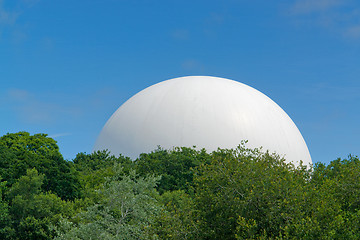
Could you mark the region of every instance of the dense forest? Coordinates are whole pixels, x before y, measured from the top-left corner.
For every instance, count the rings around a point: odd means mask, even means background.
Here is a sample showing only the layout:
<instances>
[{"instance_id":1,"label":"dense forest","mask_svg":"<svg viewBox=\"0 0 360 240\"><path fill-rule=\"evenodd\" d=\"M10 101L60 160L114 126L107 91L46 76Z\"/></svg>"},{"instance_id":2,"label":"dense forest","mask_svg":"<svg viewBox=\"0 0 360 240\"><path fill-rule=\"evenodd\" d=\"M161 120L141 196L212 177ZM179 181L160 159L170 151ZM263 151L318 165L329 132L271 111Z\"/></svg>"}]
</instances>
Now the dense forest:
<instances>
[{"instance_id":1,"label":"dense forest","mask_svg":"<svg viewBox=\"0 0 360 240\"><path fill-rule=\"evenodd\" d=\"M124 156L112 156L106 151L100 151L89 154L80 152L72 161L65 160L61 154L56 141L44 134L31 135L26 132L5 134L0 139L0 239L37 239L81 240L98 239L263 239L360 239L360 162L358 157L350 155L347 159L335 159L327 165L318 162L311 168L302 165L295 166L276 155L256 149L247 149L244 141L235 149L219 149L211 153L193 148L175 148L171 150L157 149L150 153L141 154L136 161Z\"/></svg>"}]
</instances>

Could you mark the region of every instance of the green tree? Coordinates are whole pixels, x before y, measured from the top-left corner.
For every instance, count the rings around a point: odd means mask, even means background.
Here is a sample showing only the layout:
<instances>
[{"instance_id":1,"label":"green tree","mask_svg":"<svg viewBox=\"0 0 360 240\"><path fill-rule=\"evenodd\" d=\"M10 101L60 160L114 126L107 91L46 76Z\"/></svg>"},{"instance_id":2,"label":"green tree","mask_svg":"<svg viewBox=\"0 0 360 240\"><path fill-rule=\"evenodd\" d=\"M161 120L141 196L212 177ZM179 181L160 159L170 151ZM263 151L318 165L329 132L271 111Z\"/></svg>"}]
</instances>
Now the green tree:
<instances>
[{"instance_id":1,"label":"green tree","mask_svg":"<svg viewBox=\"0 0 360 240\"><path fill-rule=\"evenodd\" d=\"M7 201L5 201L5 194L3 194L7 191L6 182L6 181L0 181L0 239L10 239L14 234L14 229L12 228L11 221L11 216L9 213L9 206ZM0 175L0 180L1 180L1 176Z\"/></svg>"},{"instance_id":2,"label":"green tree","mask_svg":"<svg viewBox=\"0 0 360 240\"><path fill-rule=\"evenodd\" d=\"M328 165L316 164L314 169L309 169L301 165L296 167L275 155L264 153L256 149L247 149L242 145L234 150L220 150L213 152L211 163L199 166L195 176L195 205L196 219L199 223L199 239L329 239L359 239L360 233L358 200L359 160L355 156L345 160L335 160Z\"/></svg>"},{"instance_id":3,"label":"green tree","mask_svg":"<svg viewBox=\"0 0 360 240\"><path fill-rule=\"evenodd\" d=\"M17 179L26 174L27 169L35 168L44 175L42 190L46 192L51 191L55 193L63 199L74 199L79 197L80 193L79 189L80 185L78 180L77 175L72 163L64 160L59 150L55 140L48 138L46 134L39 134L31 135L25 132L24 132L6 134L0 138L0 174L7 182L8 186L11 186Z\"/></svg>"},{"instance_id":4,"label":"green tree","mask_svg":"<svg viewBox=\"0 0 360 240\"><path fill-rule=\"evenodd\" d=\"M105 182L107 178L114 176L115 172L114 165L116 164L121 166L124 173L128 173L133 166L133 162L129 158L121 156L117 157L104 150L105 151L97 151L90 154L82 153L77 154L75 159L73 160L74 166L77 171L79 180L81 185L81 194L83 198L81 203L79 200L79 206L86 207L98 201L100 196L97 192L102 186Z\"/></svg>"},{"instance_id":5,"label":"green tree","mask_svg":"<svg viewBox=\"0 0 360 240\"><path fill-rule=\"evenodd\" d=\"M155 188L159 180L159 177L148 176L144 177L137 176L134 171L130 171L129 174L124 174L120 166L115 166L116 173L104 183L103 188L99 192L102 196L101 200L97 203L87 208L87 210L80 213L74 218L77 221L72 221L64 219L61 223L60 227L57 228L58 236L56 239L104 239L146 239L150 238L148 228L154 221L155 216L159 213L160 207L156 199L157 195Z\"/></svg>"},{"instance_id":6,"label":"green tree","mask_svg":"<svg viewBox=\"0 0 360 240\"><path fill-rule=\"evenodd\" d=\"M11 213L12 221L15 232L16 239L52 239L55 233L50 226L57 224L62 216L71 216L73 213L72 203L66 202L54 194L50 193L44 193L40 190L43 183L44 175L38 173L36 169L29 169L26 175L18 179L9 190L8 195L10 202L9 212Z\"/></svg>"},{"instance_id":7,"label":"green tree","mask_svg":"<svg viewBox=\"0 0 360 240\"><path fill-rule=\"evenodd\" d=\"M341 202L342 209L353 212L357 212L360 208L360 162L359 158L355 156L349 155L348 159L344 159L342 160L339 158L331 162L326 166L322 163L315 164L312 182L317 185L321 185L325 182L331 180L335 183L333 185L336 199Z\"/></svg>"},{"instance_id":8,"label":"green tree","mask_svg":"<svg viewBox=\"0 0 360 240\"><path fill-rule=\"evenodd\" d=\"M193 180L194 168L209 159L209 154L206 153L205 149L198 151L193 148L182 147L180 148L175 148L172 150L165 150L160 148L148 154L144 153L140 155L140 158L135 161L135 169L140 175L153 174L162 176L162 177L158 186L158 190L162 195L165 191L184 190L188 192L193 184Z\"/></svg>"},{"instance_id":9,"label":"green tree","mask_svg":"<svg viewBox=\"0 0 360 240\"><path fill-rule=\"evenodd\" d=\"M120 164L125 172L128 172L131 167L132 167L133 163L130 158L120 155L119 157L115 157L115 156L110 154L109 150L104 150L100 151L100 150L90 154L82 153L78 153L73 161L75 167L77 171L82 172L88 172L100 170L100 169L113 168L114 164Z\"/></svg>"},{"instance_id":10,"label":"green tree","mask_svg":"<svg viewBox=\"0 0 360 240\"><path fill-rule=\"evenodd\" d=\"M310 172L303 167L296 168L277 156L261 152L257 149L248 149L241 145L235 150L220 149L212 154L212 163L205 165L201 165L198 169L195 179L195 201L202 239L235 239L235 234L241 238L245 236L273 238L280 236L282 227L292 223L296 218L301 218L307 202L305 196L307 183L310 179Z\"/></svg>"},{"instance_id":11,"label":"green tree","mask_svg":"<svg viewBox=\"0 0 360 240\"><path fill-rule=\"evenodd\" d=\"M159 197L159 201L162 203L163 207L161 213L157 216L156 221L151 227L151 231L160 239L199 239L197 224L195 220L196 215L193 198L183 190L177 190L175 191L169 191L165 192Z\"/></svg>"},{"instance_id":12,"label":"green tree","mask_svg":"<svg viewBox=\"0 0 360 240\"><path fill-rule=\"evenodd\" d=\"M17 133L9 133L5 135L0 138L0 144L5 146L10 149L16 151L20 151L22 150L31 152L40 155L61 155L59 151L59 147L57 145L56 141L51 138L47 138L47 134L41 134L43 133L31 135L27 132L22 131Z\"/></svg>"}]
</instances>

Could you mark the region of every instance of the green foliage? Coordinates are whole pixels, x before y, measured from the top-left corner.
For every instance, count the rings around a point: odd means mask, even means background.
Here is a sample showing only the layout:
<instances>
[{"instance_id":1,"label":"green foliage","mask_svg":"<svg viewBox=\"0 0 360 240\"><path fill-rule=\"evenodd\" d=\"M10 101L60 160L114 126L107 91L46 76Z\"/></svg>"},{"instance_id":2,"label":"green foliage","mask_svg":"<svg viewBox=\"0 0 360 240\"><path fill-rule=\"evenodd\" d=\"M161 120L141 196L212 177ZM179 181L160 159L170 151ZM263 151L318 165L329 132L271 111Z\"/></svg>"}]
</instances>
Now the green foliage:
<instances>
[{"instance_id":1,"label":"green foliage","mask_svg":"<svg viewBox=\"0 0 360 240\"><path fill-rule=\"evenodd\" d=\"M157 190L162 194L166 191L182 190L189 191L193 182L193 178L194 168L208 160L209 156L204 149L200 151L190 148L183 147L181 148L175 148L172 150L165 150L160 148L148 154L141 154L139 159L136 160L135 165L135 169L140 175L153 174L162 176Z\"/></svg>"},{"instance_id":2,"label":"green foliage","mask_svg":"<svg viewBox=\"0 0 360 240\"><path fill-rule=\"evenodd\" d=\"M79 153L72 162L64 160L60 153L56 142L45 134L36 134L31 136L27 131L0 136L0 239L10 240L27 239L179 239L344 239L360 239L360 158L351 155L346 159L337 159L327 165L320 163L309 169L301 165L296 167L275 155L262 152L258 149L246 149L243 142L237 149L220 149L210 154L190 148L175 148L169 151L160 148L148 154L143 154L134 162L124 156L114 157L107 151L100 151L89 154Z\"/></svg>"},{"instance_id":3,"label":"green foliage","mask_svg":"<svg viewBox=\"0 0 360 240\"><path fill-rule=\"evenodd\" d=\"M0 201L0 239L6 239L14 234L14 229L12 228L11 221L11 217L9 213L9 207L7 203L3 201Z\"/></svg>"},{"instance_id":4,"label":"green foliage","mask_svg":"<svg viewBox=\"0 0 360 240\"><path fill-rule=\"evenodd\" d=\"M17 133L9 133L5 135L0 138L0 144L16 152L19 151L25 151L40 155L61 155L58 147L55 140L47 137L47 134L35 134L32 136L27 132L19 132Z\"/></svg>"},{"instance_id":5,"label":"green foliage","mask_svg":"<svg viewBox=\"0 0 360 240\"><path fill-rule=\"evenodd\" d=\"M10 202L10 206L9 210L11 214L13 226L15 230L15 235L20 239L52 239L54 236L54 231L51 230L50 225L53 224L57 224L61 216L71 216L73 212L71 203L66 202L62 200L54 194L41 192L41 185L43 184L44 176L43 174L38 174L37 169L27 170L27 174L18 179L9 190L8 195Z\"/></svg>"},{"instance_id":6,"label":"green foliage","mask_svg":"<svg viewBox=\"0 0 360 240\"><path fill-rule=\"evenodd\" d=\"M115 164L121 166L123 170L123 172L128 173L133 166L133 162L129 158L121 156L117 157L113 156L109 152L104 150L105 151L100 151L94 152L90 154L82 153L77 154L76 158L73 160L74 166L77 171L81 187L81 194L83 198L81 202L78 201L80 207L86 207L94 203L99 200L99 196L96 192L105 182L107 178L114 176L115 172L114 166Z\"/></svg>"},{"instance_id":7,"label":"green foliage","mask_svg":"<svg viewBox=\"0 0 360 240\"><path fill-rule=\"evenodd\" d=\"M80 197L79 187L80 187L76 174L71 162L64 160L58 149L56 142L45 134L36 134L32 136L26 132L20 132L5 135L0 138L0 174L7 182L8 186L11 186L17 179L26 174L27 169L36 168L40 173L44 174L44 178L42 186L42 191L51 191L55 193L63 199L74 199Z\"/></svg>"},{"instance_id":8,"label":"green foliage","mask_svg":"<svg viewBox=\"0 0 360 240\"><path fill-rule=\"evenodd\" d=\"M121 155L118 157L113 156L115 155L111 155L109 151L105 150L101 151L97 151L90 154L82 153L78 153L73 161L75 167L77 171L82 172L90 172L100 170L100 169L111 168L113 167L115 163L120 164L123 168L125 172L128 172L130 168L131 168L133 163L130 158Z\"/></svg>"},{"instance_id":9,"label":"green foliage","mask_svg":"<svg viewBox=\"0 0 360 240\"><path fill-rule=\"evenodd\" d=\"M321 164L317 164L314 170L307 169L303 166L295 167L277 156L255 150L247 149L242 146L235 150L220 150L212 154L212 163L200 166L195 179L195 207L198 212L197 216L201 238L206 239L234 239L234 236L238 239L355 239L359 237L359 221L355 220L358 215L357 203L358 189L357 180L359 173L358 169L359 159L354 157L342 161L338 160L334 161L327 167Z\"/></svg>"},{"instance_id":10,"label":"green foliage","mask_svg":"<svg viewBox=\"0 0 360 240\"><path fill-rule=\"evenodd\" d=\"M68 220L63 220L58 228L58 237L55 239L146 239L150 238L147 229L153 222L160 209L160 207L156 199L157 195L155 188L159 178L151 176L143 177L137 176L134 171L130 171L128 175L123 173L123 169L115 165L115 174L110 178L108 178L99 194L102 195L101 201L87 208L86 212L82 212L77 215L78 223L73 223Z\"/></svg>"},{"instance_id":11,"label":"green foliage","mask_svg":"<svg viewBox=\"0 0 360 240\"><path fill-rule=\"evenodd\" d=\"M11 221L11 216L9 213L9 207L8 203L4 200L4 193L7 189L6 185L6 181L2 181L4 182L0 182L0 239L9 239L14 233L14 229L12 228ZM0 179L1 181L1 176Z\"/></svg>"},{"instance_id":12,"label":"green foliage","mask_svg":"<svg viewBox=\"0 0 360 240\"><path fill-rule=\"evenodd\" d=\"M43 173L39 175L37 170L35 169L28 169L26 175L17 180L10 189L9 193L9 197L13 199L17 196L23 196L29 199L36 194L39 194L41 190L41 186L43 183L44 177Z\"/></svg>"},{"instance_id":13,"label":"green foliage","mask_svg":"<svg viewBox=\"0 0 360 240\"><path fill-rule=\"evenodd\" d=\"M200 166L195 179L196 194L195 198L196 206L199 211L200 230L205 238L218 239L232 239L236 236L253 236L254 238L263 236L265 231L267 236L272 238L280 236L281 228L291 223L297 218L301 217L306 204L306 184L310 179L309 171L301 167L297 168L274 155L264 154L256 149L252 150L240 146L235 150L220 150L213 153L211 164Z\"/></svg>"},{"instance_id":14,"label":"green foliage","mask_svg":"<svg viewBox=\"0 0 360 240\"><path fill-rule=\"evenodd\" d=\"M174 191L168 191L161 195L159 199L164 207L161 212L158 216L155 223L152 226L152 232L161 239L195 239L199 238L198 233L197 225L195 221L195 210L193 200L190 195L182 190L178 190Z\"/></svg>"},{"instance_id":15,"label":"green foliage","mask_svg":"<svg viewBox=\"0 0 360 240\"><path fill-rule=\"evenodd\" d=\"M243 217L239 216L237 223L235 237L237 239L254 239L256 235L256 239L266 239L266 231L265 231L261 234L258 233L258 226L255 220L253 219L247 219Z\"/></svg>"},{"instance_id":16,"label":"green foliage","mask_svg":"<svg viewBox=\"0 0 360 240\"><path fill-rule=\"evenodd\" d=\"M339 158L333 161L327 166L321 163L317 163L314 168L313 179L314 184L321 185L328 180L333 181L333 185L336 199L342 204L342 209L348 211L355 212L360 209L360 162L359 158L351 155L349 155L349 159L344 159L342 160Z\"/></svg>"}]
</instances>

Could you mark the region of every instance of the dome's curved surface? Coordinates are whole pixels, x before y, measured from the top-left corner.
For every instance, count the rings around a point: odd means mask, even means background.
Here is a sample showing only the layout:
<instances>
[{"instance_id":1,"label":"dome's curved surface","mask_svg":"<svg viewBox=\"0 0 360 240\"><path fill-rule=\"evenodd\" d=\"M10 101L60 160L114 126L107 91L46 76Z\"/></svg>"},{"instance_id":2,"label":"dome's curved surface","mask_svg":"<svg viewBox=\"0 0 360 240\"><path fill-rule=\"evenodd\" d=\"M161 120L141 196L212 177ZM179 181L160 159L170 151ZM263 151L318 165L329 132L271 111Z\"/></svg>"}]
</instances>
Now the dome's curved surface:
<instances>
[{"instance_id":1,"label":"dome's curved surface","mask_svg":"<svg viewBox=\"0 0 360 240\"><path fill-rule=\"evenodd\" d=\"M235 81L222 78L203 76L188 76L164 81L149 87L133 96L121 106L117 110L111 117L103 128L94 146L94 150L109 149L111 153L116 155L121 154L134 158L138 157L140 153L149 152L160 146L167 149L177 146L204 148L210 151L220 148L235 148L243 140L248 140L247 147L263 147L263 149L278 153L289 161L296 163L301 160L306 164L311 164L311 158L305 142L297 127L290 118L278 105L265 95L251 87Z\"/></svg>"}]
</instances>

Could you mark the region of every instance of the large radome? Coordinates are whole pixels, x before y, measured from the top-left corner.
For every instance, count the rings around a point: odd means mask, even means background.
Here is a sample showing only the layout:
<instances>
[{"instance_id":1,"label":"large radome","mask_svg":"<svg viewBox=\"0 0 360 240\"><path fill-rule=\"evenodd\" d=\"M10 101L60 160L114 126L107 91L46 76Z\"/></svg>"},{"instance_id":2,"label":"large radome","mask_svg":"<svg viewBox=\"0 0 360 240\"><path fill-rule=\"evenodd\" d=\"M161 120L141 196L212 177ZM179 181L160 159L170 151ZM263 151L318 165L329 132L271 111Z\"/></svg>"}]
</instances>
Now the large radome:
<instances>
[{"instance_id":1,"label":"large radome","mask_svg":"<svg viewBox=\"0 0 360 240\"><path fill-rule=\"evenodd\" d=\"M107 149L114 155L121 154L136 159L140 153L148 153L154 150L159 146L166 149L171 149L177 146L204 148L209 152L219 148L236 148L242 140L248 140L247 147L253 148L258 147L280 154L289 162L298 164L301 159L307 166L312 163L311 157L306 144L299 130L289 116L273 101L268 97L255 89L239 82L222 78L205 76L188 76L167 80L151 86L139 92L119 107L107 122L99 135L94 147L93 151Z\"/></svg>"}]
</instances>

